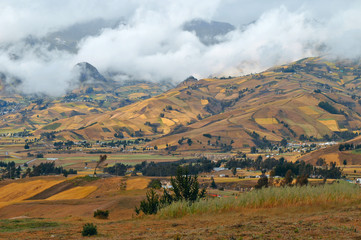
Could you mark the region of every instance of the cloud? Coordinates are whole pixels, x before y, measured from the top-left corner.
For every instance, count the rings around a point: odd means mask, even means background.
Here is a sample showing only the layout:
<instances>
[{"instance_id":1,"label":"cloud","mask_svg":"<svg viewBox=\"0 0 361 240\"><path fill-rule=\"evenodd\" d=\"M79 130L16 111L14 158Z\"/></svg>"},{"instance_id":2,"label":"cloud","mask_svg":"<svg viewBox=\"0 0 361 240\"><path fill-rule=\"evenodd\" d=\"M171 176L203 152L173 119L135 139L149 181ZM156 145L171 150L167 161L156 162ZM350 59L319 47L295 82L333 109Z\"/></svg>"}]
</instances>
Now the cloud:
<instances>
[{"instance_id":1,"label":"cloud","mask_svg":"<svg viewBox=\"0 0 361 240\"><path fill-rule=\"evenodd\" d=\"M191 75L198 77L238 75L260 71L273 66L311 56L326 55L332 57L359 58L361 51L359 44L361 37L361 20L358 16L361 9L361 3L351 0L346 4L340 0L325 1L297 0L293 1L279 0L271 1L231 0L215 1L203 0L195 2L190 0L177 1L171 0L166 1L148 0L118 1L114 0L104 1L97 0L59 1L40 0L33 3L23 0L5 0L0 3L0 28L5 29L0 36L0 71L24 79L23 90L27 92L45 92L51 94L63 94L72 79L71 70L76 63L86 61L97 67L101 73L124 73L134 78L154 81L165 80L178 82ZM114 28L103 29L99 34L83 38L78 44L78 52L72 53L51 49L44 43L31 44L24 42L24 38L31 35L39 39L54 31L64 29L74 24L93 20L98 18L109 19L125 19L126 23ZM183 24L193 19L200 19L230 22L237 28L224 36L219 36L220 43L212 45L204 45L194 33L183 30ZM14 54L20 57L14 60Z\"/></svg>"}]
</instances>

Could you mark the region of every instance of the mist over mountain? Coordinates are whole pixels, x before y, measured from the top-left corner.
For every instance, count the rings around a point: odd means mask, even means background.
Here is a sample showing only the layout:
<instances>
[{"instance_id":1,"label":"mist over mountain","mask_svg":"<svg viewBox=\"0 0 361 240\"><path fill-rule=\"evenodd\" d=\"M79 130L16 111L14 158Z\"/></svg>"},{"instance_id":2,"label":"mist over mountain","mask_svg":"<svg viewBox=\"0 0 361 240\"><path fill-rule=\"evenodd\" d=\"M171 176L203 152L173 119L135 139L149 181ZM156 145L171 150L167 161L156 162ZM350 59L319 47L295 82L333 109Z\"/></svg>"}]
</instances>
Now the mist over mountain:
<instances>
[{"instance_id":1,"label":"mist over mountain","mask_svg":"<svg viewBox=\"0 0 361 240\"><path fill-rule=\"evenodd\" d=\"M65 1L59 2L42 0L35 3L5 0L0 3L0 27L4 30L0 38L0 71L10 79L20 79L22 91L30 93L41 92L53 95L63 95L75 77L72 71L74 65L81 62L91 63L104 76L112 76L117 81L129 80L164 81L178 83L192 75L199 79L209 77L237 76L261 71L273 66L282 64L302 58L321 55L330 58L343 58L358 59L361 53L361 26L359 16L361 5L358 1L349 1L347 5L340 1L287 1L283 0L273 1L226 0L222 1L163 1L109 1L105 3L99 0L83 1Z\"/></svg>"},{"instance_id":2,"label":"mist over mountain","mask_svg":"<svg viewBox=\"0 0 361 240\"><path fill-rule=\"evenodd\" d=\"M213 21L209 22L199 19L195 19L184 24L183 29L190 32L194 32L201 42L206 45L210 45L219 43L221 40L219 39L236 28L234 26L228 23Z\"/></svg>"}]
</instances>

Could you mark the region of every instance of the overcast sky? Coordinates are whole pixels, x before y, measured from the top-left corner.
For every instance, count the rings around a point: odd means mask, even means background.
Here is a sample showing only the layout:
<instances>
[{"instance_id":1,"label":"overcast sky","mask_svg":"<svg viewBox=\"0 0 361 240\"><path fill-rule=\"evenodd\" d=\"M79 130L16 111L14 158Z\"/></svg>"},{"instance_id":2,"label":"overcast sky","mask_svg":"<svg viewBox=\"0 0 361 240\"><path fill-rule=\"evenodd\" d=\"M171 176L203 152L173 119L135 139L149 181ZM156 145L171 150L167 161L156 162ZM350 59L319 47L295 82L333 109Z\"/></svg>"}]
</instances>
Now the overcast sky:
<instances>
[{"instance_id":1,"label":"overcast sky","mask_svg":"<svg viewBox=\"0 0 361 240\"><path fill-rule=\"evenodd\" d=\"M76 63L85 61L94 65L101 72L123 72L136 78L154 81L165 80L179 82L191 75L198 77L240 75L260 71L277 64L282 64L305 57L323 55L331 57L358 58L361 52L361 19L359 15L361 11L361 1L311 0L190 0L58 0L0 0L0 72L20 78L24 81L23 90L29 92L44 92L52 94L63 94L72 78L72 68ZM115 28L103 29L100 34L83 38L78 44L78 53L50 49L44 44L30 45L24 43L24 39L30 36L41 39L52 32L63 30L74 24L87 22L99 18L107 20L122 19L126 24L121 24ZM208 46L204 45L194 34L183 30L182 26L186 22L197 18L227 22L232 24L237 28L220 39L221 43Z\"/></svg>"}]
</instances>

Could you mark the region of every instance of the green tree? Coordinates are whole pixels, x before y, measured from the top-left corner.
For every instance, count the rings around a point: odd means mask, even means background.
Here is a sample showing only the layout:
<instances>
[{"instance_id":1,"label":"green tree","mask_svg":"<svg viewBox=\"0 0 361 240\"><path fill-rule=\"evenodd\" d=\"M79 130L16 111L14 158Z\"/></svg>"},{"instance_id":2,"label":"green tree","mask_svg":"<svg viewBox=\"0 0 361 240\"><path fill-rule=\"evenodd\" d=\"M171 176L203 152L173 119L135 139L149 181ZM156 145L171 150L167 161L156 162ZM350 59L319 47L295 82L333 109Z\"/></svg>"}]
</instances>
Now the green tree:
<instances>
[{"instance_id":1,"label":"green tree","mask_svg":"<svg viewBox=\"0 0 361 240\"><path fill-rule=\"evenodd\" d=\"M280 146L286 147L288 143L286 139L284 138L283 138L280 143L282 145Z\"/></svg>"},{"instance_id":2,"label":"green tree","mask_svg":"<svg viewBox=\"0 0 361 240\"><path fill-rule=\"evenodd\" d=\"M297 176L296 181L296 185L303 186L308 184L308 177L305 175L299 175L301 176Z\"/></svg>"},{"instance_id":3,"label":"green tree","mask_svg":"<svg viewBox=\"0 0 361 240\"><path fill-rule=\"evenodd\" d=\"M177 170L177 175L175 178L171 177L171 183L173 188L174 196L175 201L179 201L183 200L192 202L197 200L199 198L203 198L205 195L205 189L204 189L200 191L199 186L199 185L196 174L195 176L189 175L188 169L180 167Z\"/></svg>"},{"instance_id":4,"label":"green tree","mask_svg":"<svg viewBox=\"0 0 361 240\"><path fill-rule=\"evenodd\" d=\"M146 194L146 199L141 201L140 206L138 209L136 206L135 210L137 214L139 214L141 210L145 215L156 214L158 211L160 202L159 199L159 195L153 190L155 189L150 189Z\"/></svg>"},{"instance_id":5,"label":"green tree","mask_svg":"<svg viewBox=\"0 0 361 240\"><path fill-rule=\"evenodd\" d=\"M290 169L286 172L285 179L285 184L287 185L291 185L293 180L293 173L291 169Z\"/></svg>"},{"instance_id":6,"label":"green tree","mask_svg":"<svg viewBox=\"0 0 361 240\"><path fill-rule=\"evenodd\" d=\"M210 186L212 189L216 189L217 187L216 183L215 182L213 176L211 179L212 181Z\"/></svg>"},{"instance_id":7,"label":"green tree","mask_svg":"<svg viewBox=\"0 0 361 240\"><path fill-rule=\"evenodd\" d=\"M232 174L235 176L237 174L237 170L234 166L234 168L232 168Z\"/></svg>"},{"instance_id":8,"label":"green tree","mask_svg":"<svg viewBox=\"0 0 361 240\"><path fill-rule=\"evenodd\" d=\"M255 186L256 189L260 189L264 187L267 188L268 186L268 178L269 177L266 176L262 177L258 180L256 185Z\"/></svg>"},{"instance_id":9,"label":"green tree","mask_svg":"<svg viewBox=\"0 0 361 240\"><path fill-rule=\"evenodd\" d=\"M316 165L318 166L322 166L325 165L326 161L325 163L325 159L321 158L320 158L316 161Z\"/></svg>"}]
</instances>

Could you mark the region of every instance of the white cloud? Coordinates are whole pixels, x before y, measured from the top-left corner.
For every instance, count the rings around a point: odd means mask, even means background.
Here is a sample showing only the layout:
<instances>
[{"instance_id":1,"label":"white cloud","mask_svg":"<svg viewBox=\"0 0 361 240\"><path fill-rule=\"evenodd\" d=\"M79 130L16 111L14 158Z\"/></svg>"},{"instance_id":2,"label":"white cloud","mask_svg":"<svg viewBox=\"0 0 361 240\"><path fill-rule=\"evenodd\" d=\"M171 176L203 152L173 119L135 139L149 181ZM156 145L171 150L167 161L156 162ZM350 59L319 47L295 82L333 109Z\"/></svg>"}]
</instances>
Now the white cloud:
<instances>
[{"instance_id":1,"label":"white cloud","mask_svg":"<svg viewBox=\"0 0 361 240\"><path fill-rule=\"evenodd\" d=\"M155 81L162 80L180 81L191 75L199 77L236 75L259 71L277 64L282 64L305 57L323 54L340 57L359 57L361 53L359 43L361 39L361 21L359 17L361 2L350 0L347 5L342 1L325 1L297 0L293 1L279 0L271 1L231 0L215 1L203 0L195 2L190 0L177 1L171 0L146 0L120 1L112 0L104 1L96 0L60 1L39 0L34 3L23 0L3 0L0 4L0 29L4 29L0 37L0 46L4 46L0 53L0 71L6 72L24 79L24 90L28 92L41 91L53 94L59 91L63 94L71 77L71 68L78 62L86 61L94 65L102 72L123 72L137 78ZM41 37L52 31L64 28L73 24L99 18L111 19L123 17L127 20L127 24L114 29L104 29L100 35L85 38L79 44L79 50L77 54L51 50L41 45L36 47L25 44L20 40L29 35ZM183 23L196 18L211 20L228 21L239 28L223 37L223 41L219 44L207 46L201 43L195 35L182 29ZM22 56L18 61L11 60L8 54L16 52ZM253 23L241 28L240 27L253 21ZM11 42L13 47L6 47Z\"/></svg>"}]
</instances>

